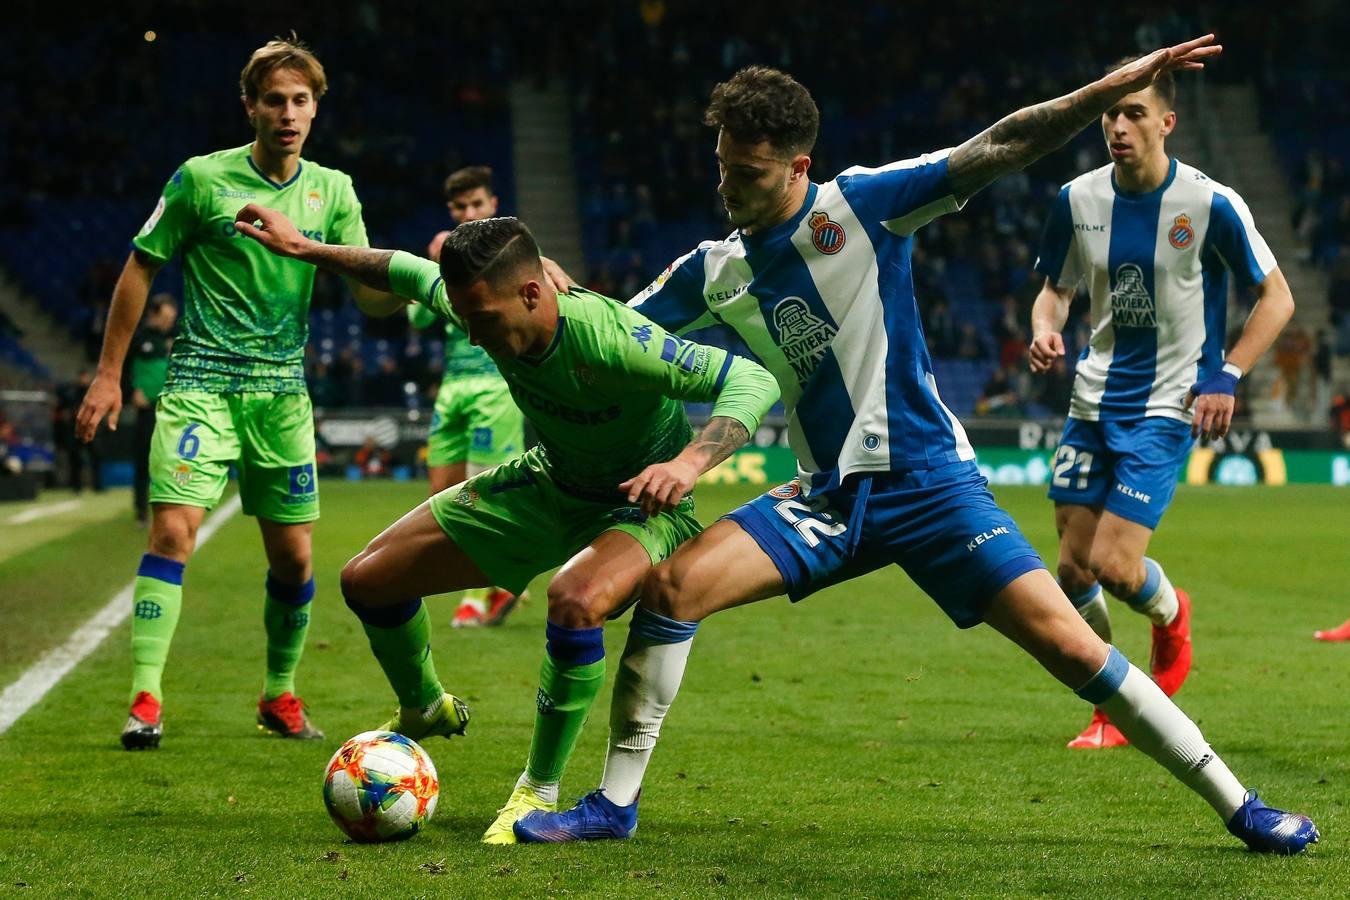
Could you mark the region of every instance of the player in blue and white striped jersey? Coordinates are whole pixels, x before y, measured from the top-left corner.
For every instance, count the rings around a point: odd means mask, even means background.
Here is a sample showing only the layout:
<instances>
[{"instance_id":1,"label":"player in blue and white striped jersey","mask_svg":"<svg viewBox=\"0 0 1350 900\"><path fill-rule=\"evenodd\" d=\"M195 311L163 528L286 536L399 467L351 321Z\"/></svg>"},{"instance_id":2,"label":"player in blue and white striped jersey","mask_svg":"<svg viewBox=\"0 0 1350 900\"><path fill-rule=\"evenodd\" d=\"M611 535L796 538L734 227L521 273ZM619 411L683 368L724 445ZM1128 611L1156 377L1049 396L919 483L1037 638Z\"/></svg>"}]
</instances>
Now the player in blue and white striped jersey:
<instances>
[{"instance_id":1,"label":"player in blue and white striped jersey","mask_svg":"<svg viewBox=\"0 0 1350 900\"><path fill-rule=\"evenodd\" d=\"M1230 427L1236 382L1269 347L1295 308L1288 286L1242 199L1234 191L1167 155L1164 139L1175 128L1175 84L1170 74L1114 103L1101 118L1112 163L1076 178L1063 188L1051 210L1036 268L1046 279L1032 311L1031 371L1047 372L1066 351L1061 334L1079 283L1088 282L1091 338L1078 360L1068 418L1054 459L1050 492L1060 538L1059 581L1075 606L1104 641L1112 640L1103 588L1152 620L1151 675L1169 697L1181 687L1191 665L1190 600L1145 553L1173 493L1195 436L1222 437ZM1244 288L1254 288L1258 299L1237 343L1224 358L1229 274ZM1087 729L1068 744L1073 749L1095 749L1127 743L1099 707Z\"/></svg>"},{"instance_id":2,"label":"player in blue and white striped jersey","mask_svg":"<svg viewBox=\"0 0 1350 900\"><path fill-rule=\"evenodd\" d=\"M638 791L663 718L678 690L698 622L715 611L787 593L794 600L886 565L897 564L962 628L984 621L1023 647L1058 679L1107 711L1133 742L1211 804L1232 831L1254 848L1296 853L1317 836L1310 819L1263 807L1216 756L1194 724L1152 682L1086 625L1009 516L995 505L961 427L940 401L920 325L910 269L912 232L940 214L956 211L976 191L1061 145L1125 96L1143 89L1168 70L1198 68L1219 50L1210 36L1152 54L1064 97L1015 112L957 148L874 169L854 168L821 185L807 178L820 117L808 91L782 71L752 66L716 87L704 121L718 128L719 190L736 232L677 261L633 304L668 330L682 332L719 320L734 328L777 379L789 416L789 440L799 462L799 477L727 515L653 569L644 582L613 695L609 756L600 788L565 813L534 812L514 823L521 842L627 838L636 830Z\"/></svg>"}]
</instances>

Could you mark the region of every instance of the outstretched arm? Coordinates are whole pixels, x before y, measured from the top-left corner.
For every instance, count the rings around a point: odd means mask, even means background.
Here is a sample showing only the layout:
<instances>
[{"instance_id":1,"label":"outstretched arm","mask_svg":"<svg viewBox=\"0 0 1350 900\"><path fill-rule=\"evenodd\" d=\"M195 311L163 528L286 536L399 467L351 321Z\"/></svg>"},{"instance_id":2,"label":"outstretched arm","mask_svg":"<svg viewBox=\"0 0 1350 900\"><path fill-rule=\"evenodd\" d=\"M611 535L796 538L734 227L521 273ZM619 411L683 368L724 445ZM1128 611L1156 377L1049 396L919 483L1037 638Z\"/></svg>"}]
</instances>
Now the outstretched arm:
<instances>
[{"instance_id":1,"label":"outstretched arm","mask_svg":"<svg viewBox=\"0 0 1350 900\"><path fill-rule=\"evenodd\" d=\"M1002 175L1017 171L1064 144L1090 124L1124 96L1148 87L1159 76L1167 72L1203 69L1205 60L1221 54L1222 46L1213 43L1215 35L1211 34L1171 47L1155 51L1065 96L1018 110L959 146L949 157L949 177L956 200L963 202Z\"/></svg>"},{"instance_id":2,"label":"outstretched arm","mask_svg":"<svg viewBox=\"0 0 1350 900\"><path fill-rule=\"evenodd\" d=\"M323 244L306 237L299 232L283 213L254 204L246 204L236 215L235 225L238 231L261 244L274 254L300 260L359 284L376 292L390 293L389 262L395 251L351 246Z\"/></svg>"}]
</instances>

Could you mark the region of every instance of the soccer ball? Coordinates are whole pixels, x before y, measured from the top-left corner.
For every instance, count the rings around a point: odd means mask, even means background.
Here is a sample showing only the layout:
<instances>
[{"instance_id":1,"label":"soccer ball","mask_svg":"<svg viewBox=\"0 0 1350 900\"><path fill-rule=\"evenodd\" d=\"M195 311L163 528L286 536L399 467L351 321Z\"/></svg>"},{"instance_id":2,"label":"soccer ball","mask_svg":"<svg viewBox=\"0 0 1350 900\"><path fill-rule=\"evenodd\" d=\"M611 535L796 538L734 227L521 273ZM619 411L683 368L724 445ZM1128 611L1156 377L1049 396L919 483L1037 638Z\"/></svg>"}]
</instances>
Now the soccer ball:
<instances>
[{"instance_id":1,"label":"soccer ball","mask_svg":"<svg viewBox=\"0 0 1350 900\"><path fill-rule=\"evenodd\" d=\"M353 840L364 843L404 840L415 834L432 818L438 799L438 777L431 759L415 741L396 733L385 731L368 731L350 738L332 757L327 767L323 791L325 805L334 822Z\"/></svg>"}]
</instances>

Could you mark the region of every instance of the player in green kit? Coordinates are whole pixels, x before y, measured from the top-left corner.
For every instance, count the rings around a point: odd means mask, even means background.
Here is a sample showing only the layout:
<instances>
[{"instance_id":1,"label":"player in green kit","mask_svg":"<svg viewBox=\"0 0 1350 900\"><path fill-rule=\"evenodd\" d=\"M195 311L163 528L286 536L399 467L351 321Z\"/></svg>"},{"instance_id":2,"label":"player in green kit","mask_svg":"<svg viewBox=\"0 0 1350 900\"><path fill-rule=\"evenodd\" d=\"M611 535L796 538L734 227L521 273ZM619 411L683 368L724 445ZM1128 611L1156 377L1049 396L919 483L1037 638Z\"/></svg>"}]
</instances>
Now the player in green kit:
<instances>
[{"instance_id":1,"label":"player in green kit","mask_svg":"<svg viewBox=\"0 0 1350 900\"><path fill-rule=\"evenodd\" d=\"M579 288L557 294L546 277L532 235L516 218L498 218L463 224L450 233L437 265L405 253L329 246L305 239L276 212L248 206L239 213L239 228L276 251L425 304L461 327L495 359L516 400L539 434L540 444L515 459L441 492L389 527L347 564L342 574L343 597L361 620L378 661L399 698L399 713L383 727L415 738L464 733L469 709L442 688L430 651L430 626L421 596L495 583L518 593L539 572L563 564L548 587L547 648L536 698L535 730L525 771L483 839L486 843L516 843L511 824L529 810L556 808L560 778L605 675L602 624L633 601L644 573L699 531L690 493L698 477L742 445L779 395L773 376L752 361L675 337L625 305ZM716 401L708 424L695 439L680 400Z\"/></svg>"},{"instance_id":2,"label":"player in green kit","mask_svg":"<svg viewBox=\"0 0 1350 900\"><path fill-rule=\"evenodd\" d=\"M237 470L244 513L257 517L269 566L265 584L266 673L257 715L259 725L290 738L319 738L294 690L294 673L302 654L314 589L311 560L312 523L319 515L313 418L302 367L314 270L310 265L274 256L239 234L232 219L240 204L249 201L285 212L316 240L364 247L368 243L360 206L348 175L302 160L300 154L327 83L322 65L301 43L277 39L254 52L241 75L241 98L256 137L251 144L190 159L177 170L138 236L114 292L97 376L87 392L77 420L80 439L91 440L104 416L114 430L122 404L119 373L155 273L170 257L181 256L184 275L183 316L159 401L150 461L152 520L147 553L142 558L135 583L132 628L133 681L131 713L121 736L126 749L157 748L162 736L162 674L182 604L183 574L205 512L221 500L232 464ZM389 314L402 308L402 300L354 285L357 303L368 314Z\"/></svg>"},{"instance_id":3,"label":"player in green kit","mask_svg":"<svg viewBox=\"0 0 1350 900\"><path fill-rule=\"evenodd\" d=\"M523 418L495 364L483 349L471 343L463 330L443 320L424 304L410 304L407 311L410 323L419 329L441 323L444 331L444 370L428 435L427 467L432 495L514 457L524 449ZM484 166L471 166L454 171L445 181L446 206L455 225L496 216L499 201L493 189L491 168ZM456 628L501 624L520 599L513 593L497 587L464 592L450 624ZM440 231L427 249L430 260L437 260L449 231Z\"/></svg>"}]
</instances>

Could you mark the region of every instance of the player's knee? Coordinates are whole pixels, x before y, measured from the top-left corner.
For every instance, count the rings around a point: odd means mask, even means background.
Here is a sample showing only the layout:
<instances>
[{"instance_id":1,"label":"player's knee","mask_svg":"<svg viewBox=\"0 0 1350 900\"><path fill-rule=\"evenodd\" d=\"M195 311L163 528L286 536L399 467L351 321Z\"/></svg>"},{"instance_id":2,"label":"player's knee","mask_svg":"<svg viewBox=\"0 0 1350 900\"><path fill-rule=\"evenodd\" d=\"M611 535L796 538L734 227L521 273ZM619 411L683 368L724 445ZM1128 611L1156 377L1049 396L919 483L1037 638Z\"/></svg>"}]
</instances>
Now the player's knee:
<instances>
[{"instance_id":1,"label":"player's knee","mask_svg":"<svg viewBox=\"0 0 1350 900\"><path fill-rule=\"evenodd\" d=\"M285 584L302 584L308 580L311 574L311 563L310 554L307 548L303 551L275 553L269 563L272 576Z\"/></svg>"},{"instance_id":2,"label":"player's knee","mask_svg":"<svg viewBox=\"0 0 1350 900\"><path fill-rule=\"evenodd\" d=\"M679 621L690 621L687 613L680 588L680 578L671 562L667 560L653 567L644 580L642 591L642 604L649 609L665 617Z\"/></svg>"},{"instance_id":3,"label":"player's knee","mask_svg":"<svg viewBox=\"0 0 1350 900\"><path fill-rule=\"evenodd\" d=\"M590 579L571 577L561 575L554 578L548 586L548 620L558 625L569 628L590 628L602 625L609 611L604 592Z\"/></svg>"},{"instance_id":4,"label":"player's knee","mask_svg":"<svg viewBox=\"0 0 1350 900\"><path fill-rule=\"evenodd\" d=\"M1140 581L1140 562L1115 553L1098 557L1094 557L1091 564L1092 572L1109 593L1119 598L1131 597L1138 589Z\"/></svg>"},{"instance_id":5,"label":"player's knee","mask_svg":"<svg viewBox=\"0 0 1350 900\"><path fill-rule=\"evenodd\" d=\"M190 520L182 516L158 515L153 520L149 542L149 551L154 555L185 562L191 554L195 541L196 529Z\"/></svg>"},{"instance_id":6,"label":"player's knee","mask_svg":"<svg viewBox=\"0 0 1350 900\"><path fill-rule=\"evenodd\" d=\"M368 608L377 605L374 593L375 580L372 576L368 553L363 550L345 564L340 575L340 587L345 603L351 608L364 607Z\"/></svg>"},{"instance_id":7,"label":"player's knee","mask_svg":"<svg viewBox=\"0 0 1350 900\"><path fill-rule=\"evenodd\" d=\"M1056 573L1061 586L1066 593L1071 595L1078 594L1090 588L1096 579L1094 573L1073 561L1062 560L1058 563Z\"/></svg>"}]
</instances>

